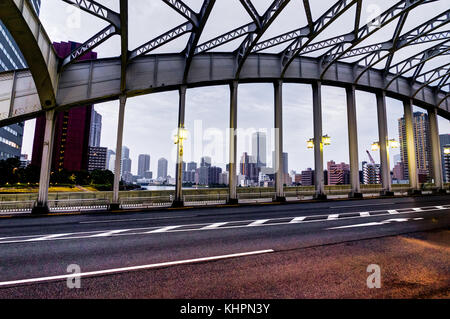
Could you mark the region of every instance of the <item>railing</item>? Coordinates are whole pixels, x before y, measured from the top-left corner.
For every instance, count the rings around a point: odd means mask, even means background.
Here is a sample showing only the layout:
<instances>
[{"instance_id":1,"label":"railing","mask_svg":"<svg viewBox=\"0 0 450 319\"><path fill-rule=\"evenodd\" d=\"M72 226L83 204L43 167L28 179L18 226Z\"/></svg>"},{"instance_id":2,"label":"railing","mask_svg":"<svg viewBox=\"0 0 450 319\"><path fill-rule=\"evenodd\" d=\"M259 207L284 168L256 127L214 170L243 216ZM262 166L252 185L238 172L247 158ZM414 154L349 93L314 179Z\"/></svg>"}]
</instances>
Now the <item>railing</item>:
<instances>
[{"instance_id":1,"label":"railing","mask_svg":"<svg viewBox=\"0 0 450 319\"><path fill-rule=\"evenodd\" d=\"M142 197L120 197L120 205L122 209L141 208L165 207L171 207L173 200L173 195L164 196Z\"/></svg>"},{"instance_id":2,"label":"railing","mask_svg":"<svg viewBox=\"0 0 450 319\"><path fill-rule=\"evenodd\" d=\"M214 194L208 195L209 194L193 195L184 195L183 198L185 204L194 206L199 205L217 205L226 204L229 198L228 194L220 193L216 194Z\"/></svg>"},{"instance_id":3,"label":"railing","mask_svg":"<svg viewBox=\"0 0 450 319\"><path fill-rule=\"evenodd\" d=\"M34 200L29 200L27 201L12 201L0 202L0 214L3 213L27 213L32 210L33 206L34 206L35 202Z\"/></svg>"},{"instance_id":4,"label":"railing","mask_svg":"<svg viewBox=\"0 0 450 319\"><path fill-rule=\"evenodd\" d=\"M104 210L108 209L109 205L109 200L105 199L64 199L62 200L49 200L48 203L50 211L54 212L63 211L78 211L99 210Z\"/></svg>"}]
</instances>

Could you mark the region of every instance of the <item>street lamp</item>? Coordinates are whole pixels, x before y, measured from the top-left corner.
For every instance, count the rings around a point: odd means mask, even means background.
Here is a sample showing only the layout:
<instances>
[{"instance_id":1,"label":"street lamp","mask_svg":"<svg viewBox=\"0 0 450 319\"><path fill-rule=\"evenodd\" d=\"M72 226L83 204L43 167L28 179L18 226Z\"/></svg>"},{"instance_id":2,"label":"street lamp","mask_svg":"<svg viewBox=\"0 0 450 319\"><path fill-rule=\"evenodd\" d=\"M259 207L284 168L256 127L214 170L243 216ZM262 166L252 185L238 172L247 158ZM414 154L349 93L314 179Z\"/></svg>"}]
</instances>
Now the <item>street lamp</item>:
<instances>
[{"instance_id":1,"label":"street lamp","mask_svg":"<svg viewBox=\"0 0 450 319\"><path fill-rule=\"evenodd\" d=\"M400 143L394 139L391 139L387 141L387 147L390 148L394 148L392 149L398 148L400 147ZM379 142L374 142L372 145L372 151L378 151L381 147Z\"/></svg>"},{"instance_id":2,"label":"street lamp","mask_svg":"<svg viewBox=\"0 0 450 319\"><path fill-rule=\"evenodd\" d=\"M444 149L444 155L450 155L450 146L445 146Z\"/></svg>"},{"instance_id":3,"label":"street lamp","mask_svg":"<svg viewBox=\"0 0 450 319\"><path fill-rule=\"evenodd\" d=\"M327 135L324 135L322 138L322 143L327 146L331 145L331 137ZM310 149L314 149L314 142L315 142L314 138L312 138L307 141L307 148Z\"/></svg>"}]
</instances>

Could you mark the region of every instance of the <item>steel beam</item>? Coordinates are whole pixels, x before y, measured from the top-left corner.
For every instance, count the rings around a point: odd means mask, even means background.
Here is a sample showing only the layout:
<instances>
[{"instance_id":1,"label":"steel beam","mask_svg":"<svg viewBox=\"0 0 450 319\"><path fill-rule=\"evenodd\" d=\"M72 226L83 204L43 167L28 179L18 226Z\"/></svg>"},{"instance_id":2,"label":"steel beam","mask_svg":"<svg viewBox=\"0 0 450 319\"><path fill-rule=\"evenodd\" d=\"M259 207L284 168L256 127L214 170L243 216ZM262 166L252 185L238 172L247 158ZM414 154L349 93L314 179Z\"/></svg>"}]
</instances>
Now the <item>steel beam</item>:
<instances>
[{"instance_id":1,"label":"steel beam","mask_svg":"<svg viewBox=\"0 0 450 319\"><path fill-rule=\"evenodd\" d=\"M376 93L377 104L378 126L379 137L380 155L381 167L382 191L382 195L393 195L391 188L391 177L389 153L389 143L387 122L386 105L386 95L384 91Z\"/></svg>"},{"instance_id":2,"label":"steel beam","mask_svg":"<svg viewBox=\"0 0 450 319\"><path fill-rule=\"evenodd\" d=\"M186 86L181 86L179 90L179 100L178 123L178 131L177 135L178 139L177 148L176 176L176 187L175 198L173 204L174 207L180 207L184 206L182 194L182 190L183 180L182 178L183 174L183 158L184 152L183 145L184 141L179 137L183 136L183 132L182 132L185 128L185 115L186 93Z\"/></svg>"},{"instance_id":3,"label":"steel beam","mask_svg":"<svg viewBox=\"0 0 450 319\"><path fill-rule=\"evenodd\" d=\"M110 205L110 210L120 209L120 200L119 195L121 175L122 152L123 138L124 123L126 100L127 100L126 96L122 95L119 99L119 106L118 123L117 132L116 151L115 164L114 175L113 196L112 201Z\"/></svg>"},{"instance_id":4,"label":"steel beam","mask_svg":"<svg viewBox=\"0 0 450 319\"><path fill-rule=\"evenodd\" d=\"M95 1L91 0L62 0L69 4L73 5L86 12L91 14L112 24L116 26L119 30L121 26L119 14L112 10L102 5Z\"/></svg>"},{"instance_id":5,"label":"steel beam","mask_svg":"<svg viewBox=\"0 0 450 319\"><path fill-rule=\"evenodd\" d=\"M284 172L283 149L283 120L282 111L283 105L282 94L283 82L280 80L274 82L274 103L275 117L274 115L275 123L275 164L274 162L275 170L275 181L276 201L281 202L286 201L284 190Z\"/></svg>"},{"instance_id":6,"label":"steel beam","mask_svg":"<svg viewBox=\"0 0 450 319\"><path fill-rule=\"evenodd\" d=\"M181 15L191 22L194 26L198 27L199 25L199 20L197 14L187 5L182 1L180 0L161 0L164 2L174 9L176 11Z\"/></svg>"},{"instance_id":7,"label":"steel beam","mask_svg":"<svg viewBox=\"0 0 450 319\"><path fill-rule=\"evenodd\" d=\"M238 204L237 187L237 168L236 170L237 162L237 115L238 93L238 81L233 81L230 85L230 111L229 134L229 195L228 204Z\"/></svg>"},{"instance_id":8,"label":"steel beam","mask_svg":"<svg viewBox=\"0 0 450 319\"><path fill-rule=\"evenodd\" d=\"M413 106L411 100L404 100L404 117L405 121L406 141L407 157L408 173L410 186L413 192L419 190L419 186L417 166L417 160L415 142L414 137L413 114Z\"/></svg>"},{"instance_id":9,"label":"steel beam","mask_svg":"<svg viewBox=\"0 0 450 319\"><path fill-rule=\"evenodd\" d=\"M439 135L438 120L438 116L435 108L428 111L428 118L430 130L431 151L432 155L432 166L431 171L435 186L440 191L444 189L444 182L442 168L441 159L442 161L441 155L441 151Z\"/></svg>"},{"instance_id":10,"label":"steel beam","mask_svg":"<svg viewBox=\"0 0 450 319\"><path fill-rule=\"evenodd\" d=\"M48 198L48 193L51 174L52 158L55 130L56 114L54 110L50 110L45 113L46 123L45 125L44 138L42 150L42 158L40 172L39 189L37 202L35 204L32 211L33 214L45 214L49 213Z\"/></svg>"},{"instance_id":11,"label":"steel beam","mask_svg":"<svg viewBox=\"0 0 450 319\"><path fill-rule=\"evenodd\" d=\"M350 172L351 193L350 194L351 197L363 197L360 188L359 165L358 142L357 118L356 107L356 102L355 85L350 87L346 87L347 109L348 130L349 146Z\"/></svg>"},{"instance_id":12,"label":"steel beam","mask_svg":"<svg viewBox=\"0 0 450 319\"><path fill-rule=\"evenodd\" d=\"M326 199L325 190L324 175L323 154L323 150L324 146L323 142L322 103L322 86L321 82L315 82L312 84L313 100L313 117L314 139L314 143L315 179L315 199Z\"/></svg>"}]
</instances>

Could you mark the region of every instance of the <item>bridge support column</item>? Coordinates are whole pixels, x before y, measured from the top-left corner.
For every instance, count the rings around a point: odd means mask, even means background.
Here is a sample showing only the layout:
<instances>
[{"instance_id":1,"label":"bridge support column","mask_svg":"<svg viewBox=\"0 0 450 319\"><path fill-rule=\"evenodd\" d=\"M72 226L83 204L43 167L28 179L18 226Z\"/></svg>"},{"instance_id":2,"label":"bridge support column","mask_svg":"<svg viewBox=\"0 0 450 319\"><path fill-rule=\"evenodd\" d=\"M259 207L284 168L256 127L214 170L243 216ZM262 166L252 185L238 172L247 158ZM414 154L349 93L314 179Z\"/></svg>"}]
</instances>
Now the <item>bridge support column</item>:
<instances>
[{"instance_id":1,"label":"bridge support column","mask_svg":"<svg viewBox=\"0 0 450 319\"><path fill-rule=\"evenodd\" d=\"M238 92L238 81L233 81L230 85L230 128L229 132L230 136L229 149L229 195L228 204L238 204L237 187L237 172L236 168L237 158L237 131L236 133L237 125L237 114Z\"/></svg>"},{"instance_id":2,"label":"bridge support column","mask_svg":"<svg viewBox=\"0 0 450 319\"><path fill-rule=\"evenodd\" d=\"M436 187L438 192L444 192L444 185L441 159L441 153L439 135L438 122L438 118L436 108L428 111L428 118L431 136L430 136L432 159L432 178L434 179L434 183Z\"/></svg>"},{"instance_id":3,"label":"bridge support column","mask_svg":"<svg viewBox=\"0 0 450 319\"><path fill-rule=\"evenodd\" d=\"M315 177L315 192L314 199L326 199L327 197L325 193L324 180L323 157L323 139L322 116L322 101L321 82L317 82L312 85L313 95L313 111L314 133L314 143Z\"/></svg>"},{"instance_id":4,"label":"bridge support column","mask_svg":"<svg viewBox=\"0 0 450 319\"><path fill-rule=\"evenodd\" d=\"M109 209L112 210L120 209L119 191L120 189L121 171L122 151L123 137L124 123L125 109L127 97L124 95L119 97L119 107L118 122L117 135L116 150L115 167L114 174L113 197Z\"/></svg>"},{"instance_id":5,"label":"bridge support column","mask_svg":"<svg viewBox=\"0 0 450 319\"><path fill-rule=\"evenodd\" d=\"M386 104L386 96L384 91L376 94L377 104L378 123L379 139L380 153L381 169L382 189L381 196L393 196L391 185L391 179L389 158L388 133L387 123Z\"/></svg>"},{"instance_id":6,"label":"bridge support column","mask_svg":"<svg viewBox=\"0 0 450 319\"><path fill-rule=\"evenodd\" d=\"M356 105L355 86L346 87L347 107L348 130L349 144L350 173L351 190L350 197L355 198L363 198L362 194L360 190L359 165L358 144L357 122L356 109Z\"/></svg>"},{"instance_id":7,"label":"bridge support column","mask_svg":"<svg viewBox=\"0 0 450 319\"><path fill-rule=\"evenodd\" d=\"M408 167L408 172L410 185L412 194L420 194L418 179L417 166L416 151L414 138L413 119L412 100L404 101L404 116L405 120L406 142L407 155Z\"/></svg>"},{"instance_id":8,"label":"bridge support column","mask_svg":"<svg viewBox=\"0 0 450 319\"><path fill-rule=\"evenodd\" d=\"M48 192L51 173L52 155L54 140L55 125L56 119L56 112L52 110L45 113L46 119L44 138L42 153L42 157L40 173L39 189L38 198L36 203L32 210L32 214L45 214L49 213L48 200Z\"/></svg>"},{"instance_id":9,"label":"bridge support column","mask_svg":"<svg viewBox=\"0 0 450 319\"><path fill-rule=\"evenodd\" d=\"M275 119L275 180L276 202L285 202L286 200L284 192L284 170L285 172L283 157L283 132L282 101L282 91L283 81L279 80L274 83L274 97Z\"/></svg>"},{"instance_id":10,"label":"bridge support column","mask_svg":"<svg viewBox=\"0 0 450 319\"><path fill-rule=\"evenodd\" d=\"M179 90L179 106L178 121L177 152L176 175L176 192L174 201L172 205L174 207L183 207L184 205L182 194L182 188L183 180L182 182L183 166L183 155L184 151L183 146L184 139L185 119L185 113L186 91L186 86L181 86Z\"/></svg>"}]
</instances>

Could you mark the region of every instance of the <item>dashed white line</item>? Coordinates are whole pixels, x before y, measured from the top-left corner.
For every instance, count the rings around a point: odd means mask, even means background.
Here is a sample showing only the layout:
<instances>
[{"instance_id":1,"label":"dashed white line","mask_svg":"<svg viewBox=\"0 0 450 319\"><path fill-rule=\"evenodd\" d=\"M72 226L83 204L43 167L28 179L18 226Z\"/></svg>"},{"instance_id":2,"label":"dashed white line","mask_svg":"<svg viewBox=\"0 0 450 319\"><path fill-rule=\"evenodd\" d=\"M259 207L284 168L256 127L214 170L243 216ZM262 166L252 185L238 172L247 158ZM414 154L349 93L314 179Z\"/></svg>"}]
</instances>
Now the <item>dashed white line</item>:
<instances>
[{"instance_id":1,"label":"dashed white line","mask_svg":"<svg viewBox=\"0 0 450 319\"><path fill-rule=\"evenodd\" d=\"M117 234L122 233L128 231L130 231L130 229L125 229L121 230L115 230L102 233L90 236L91 238L102 237L108 237Z\"/></svg>"},{"instance_id":2,"label":"dashed white line","mask_svg":"<svg viewBox=\"0 0 450 319\"><path fill-rule=\"evenodd\" d=\"M203 230L209 230L216 229L224 225L228 224L227 222L223 222L221 223L217 223L206 226L200 229Z\"/></svg>"},{"instance_id":3,"label":"dashed white line","mask_svg":"<svg viewBox=\"0 0 450 319\"><path fill-rule=\"evenodd\" d=\"M258 220L251 223L246 226L248 227L253 227L260 226L269 221L269 219L264 219L266 220Z\"/></svg>"},{"instance_id":4,"label":"dashed white line","mask_svg":"<svg viewBox=\"0 0 450 319\"><path fill-rule=\"evenodd\" d=\"M24 241L44 241L52 239L69 235L71 235L71 233L66 233L68 234L59 234L43 236L43 237L34 238L26 240Z\"/></svg>"},{"instance_id":5,"label":"dashed white line","mask_svg":"<svg viewBox=\"0 0 450 319\"><path fill-rule=\"evenodd\" d=\"M362 217L370 217L370 213L368 212L361 212L360 215Z\"/></svg>"},{"instance_id":6,"label":"dashed white line","mask_svg":"<svg viewBox=\"0 0 450 319\"><path fill-rule=\"evenodd\" d=\"M291 224L298 223L299 223L305 220L306 218L306 216L302 216L304 217L297 217L291 220L290 222Z\"/></svg>"},{"instance_id":7,"label":"dashed white line","mask_svg":"<svg viewBox=\"0 0 450 319\"><path fill-rule=\"evenodd\" d=\"M131 271L150 269L186 264L190 264L209 261L213 261L241 257L256 255L260 255L274 252L273 248L267 250L239 253L227 255L192 259L169 262L160 263L138 266L111 269L96 271L81 273L75 275L71 274L62 275L45 277L17 280L12 281L0 282L0 287L43 282L53 281L66 279L71 278L77 278L110 274L121 273Z\"/></svg>"},{"instance_id":8,"label":"dashed white line","mask_svg":"<svg viewBox=\"0 0 450 319\"><path fill-rule=\"evenodd\" d=\"M436 206L436 208L441 210L446 209L444 206Z\"/></svg>"},{"instance_id":9,"label":"dashed white line","mask_svg":"<svg viewBox=\"0 0 450 319\"><path fill-rule=\"evenodd\" d=\"M422 210L422 208L413 208L413 210L417 212L421 212Z\"/></svg>"},{"instance_id":10,"label":"dashed white line","mask_svg":"<svg viewBox=\"0 0 450 319\"><path fill-rule=\"evenodd\" d=\"M334 215L329 215L327 219L328 220L337 220L339 218L339 214L332 214Z\"/></svg>"},{"instance_id":11,"label":"dashed white line","mask_svg":"<svg viewBox=\"0 0 450 319\"><path fill-rule=\"evenodd\" d=\"M398 214L400 213L396 210L388 210L388 213L392 215L394 214Z\"/></svg>"},{"instance_id":12,"label":"dashed white line","mask_svg":"<svg viewBox=\"0 0 450 319\"><path fill-rule=\"evenodd\" d=\"M168 226L166 227L165 227L154 230L148 232L144 232L147 234L158 233L163 233L177 228L181 226Z\"/></svg>"}]
</instances>

